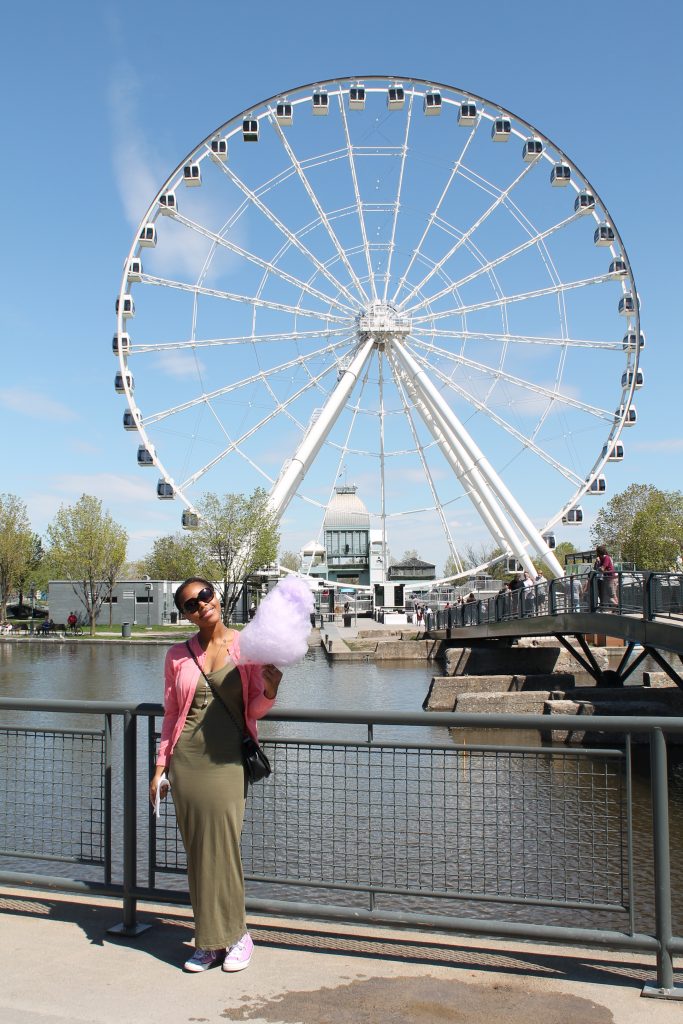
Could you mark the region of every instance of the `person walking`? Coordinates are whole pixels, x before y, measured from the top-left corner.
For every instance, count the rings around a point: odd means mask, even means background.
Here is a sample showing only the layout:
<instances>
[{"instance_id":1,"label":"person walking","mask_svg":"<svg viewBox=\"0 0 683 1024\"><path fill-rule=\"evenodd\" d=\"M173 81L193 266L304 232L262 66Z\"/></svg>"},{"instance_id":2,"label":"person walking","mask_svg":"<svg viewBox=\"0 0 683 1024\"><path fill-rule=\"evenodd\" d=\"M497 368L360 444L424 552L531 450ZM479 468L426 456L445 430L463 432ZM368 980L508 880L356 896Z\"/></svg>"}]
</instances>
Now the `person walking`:
<instances>
[{"instance_id":1,"label":"person walking","mask_svg":"<svg viewBox=\"0 0 683 1024\"><path fill-rule=\"evenodd\" d=\"M617 589L618 579L611 556L609 554L605 545L598 545L596 549L596 557L593 568L597 576L600 611L612 612L616 610L618 604L617 595Z\"/></svg>"},{"instance_id":2,"label":"person walking","mask_svg":"<svg viewBox=\"0 0 683 1024\"><path fill-rule=\"evenodd\" d=\"M222 964L223 971L234 972L249 967L254 945L246 927L243 872L240 851L240 841L248 784L241 753L244 732L257 739L257 721L272 707L283 675L274 665L240 665L238 633L223 625L219 597L210 581L192 576L180 585L173 596L177 608L199 630L189 641L171 646L165 660L164 715L155 771L148 792L154 805L162 776L166 771L172 790L178 826L187 856L190 895L195 921L195 953L183 964L187 972L200 972Z\"/></svg>"}]
</instances>

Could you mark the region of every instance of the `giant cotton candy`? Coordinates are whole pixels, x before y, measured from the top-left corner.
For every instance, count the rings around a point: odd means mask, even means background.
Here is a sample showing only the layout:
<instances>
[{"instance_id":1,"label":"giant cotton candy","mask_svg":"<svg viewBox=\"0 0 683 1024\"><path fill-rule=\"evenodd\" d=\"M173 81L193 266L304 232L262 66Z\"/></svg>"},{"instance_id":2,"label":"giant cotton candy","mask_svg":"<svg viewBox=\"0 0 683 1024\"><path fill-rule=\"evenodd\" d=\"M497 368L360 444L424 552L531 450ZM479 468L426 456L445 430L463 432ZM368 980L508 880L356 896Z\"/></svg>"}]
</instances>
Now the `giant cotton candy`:
<instances>
[{"instance_id":1,"label":"giant cotton candy","mask_svg":"<svg viewBox=\"0 0 683 1024\"><path fill-rule=\"evenodd\" d=\"M310 616L314 608L314 599L306 580L293 576L282 579L260 604L253 619L242 631L239 639L240 661L261 664L290 665L302 659L308 650L308 638L311 628Z\"/></svg>"}]
</instances>

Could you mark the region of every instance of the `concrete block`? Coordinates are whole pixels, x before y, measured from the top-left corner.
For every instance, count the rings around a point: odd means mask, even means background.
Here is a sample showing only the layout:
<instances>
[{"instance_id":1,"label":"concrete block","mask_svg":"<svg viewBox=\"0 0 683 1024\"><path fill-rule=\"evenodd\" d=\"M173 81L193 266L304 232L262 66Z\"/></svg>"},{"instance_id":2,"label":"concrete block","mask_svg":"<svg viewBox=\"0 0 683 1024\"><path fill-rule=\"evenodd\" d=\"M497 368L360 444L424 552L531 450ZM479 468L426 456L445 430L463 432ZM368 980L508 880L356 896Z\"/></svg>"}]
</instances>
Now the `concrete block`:
<instances>
[{"instance_id":1,"label":"concrete block","mask_svg":"<svg viewBox=\"0 0 683 1024\"><path fill-rule=\"evenodd\" d=\"M417 640L411 641L391 640L378 643L375 655L376 660L424 660L436 658L439 648L439 642L431 640Z\"/></svg>"},{"instance_id":2,"label":"concrete block","mask_svg":"<svg viewBox=\"0 0 683 1024\"><path fill-rule=\"evenodd\" d=\"M664 671L643 671L643 686L651 688L667 688L671 687L678 688L671 678Z\"/></svg>"},{"instance_id":3,"label":"concrete block","mask_svg":"<svg viewBox=\"0 0 683 1024\"><path fill-rule=\"evenodd\" d=\"M557 644L552 645L526 646L515 645L510 647L501 644L488 646L449 648L445 651L446 675L519 675L524 676L544 674L561 673L574 675L580 667L576 661Z\"/></svg>"},{"instance_id":4,"label":"concrete block","mask_svg":"<svg viewBox=\"0 0 683 1024\"><path fill-rule=\"evenodd\" d=\"M484 693L464 693L457 697L456 710L461 713L478 713L543 714L544 705L550 696L548 691L522 691L524 692Z\"/></svg>"},{"instance_id":5,"label":"concrete block","mask_svg":"<svg viewBox=\"0 0 683 1024\"><path fill-rule=\"evenodd\" d=\"M548 691L555 687L561 692L573 687L574 677L567 675L555 676L550 673L536 676L495 675L483 676L438 676L433 678L425 703L425 710L436 711L453 710L460 695L467 693L514 693L524 691Z\"/></svg>"}]
</instances>

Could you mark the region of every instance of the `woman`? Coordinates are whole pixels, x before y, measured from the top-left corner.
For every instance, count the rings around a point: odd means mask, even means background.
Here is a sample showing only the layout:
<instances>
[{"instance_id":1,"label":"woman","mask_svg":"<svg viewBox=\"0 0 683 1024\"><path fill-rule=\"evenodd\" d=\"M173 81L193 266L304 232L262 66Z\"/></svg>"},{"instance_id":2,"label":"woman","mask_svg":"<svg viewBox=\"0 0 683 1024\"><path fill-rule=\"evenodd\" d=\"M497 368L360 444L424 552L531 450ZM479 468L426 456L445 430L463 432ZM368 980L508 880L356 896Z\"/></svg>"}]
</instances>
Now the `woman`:
<instances>
[{"instance_id":1,"label":"woman","mask_svg":"<svg viewBox=\"0 0 683 1024\"><path fill-rule=\"evenodd\" d=\"M614 565L605 545L598 545L596 549L596 557L593 568L598 578L598 588L601 611L612 611L617 605L617 576Z\"/></svg>"},{"instance_id":2,"label":"woman","mask_svg":"<svg viewBox=\"0 0 683 1024\"><path fill-rule=\"evenodd\" d=\"M248 784L242 760L243 729L257 738L256 722L272 707L283 674L274 666L240 665L238 633L223 624L219 599L211 582L194 576L180 585L173 598L177 607L199 630L187 643L174 644L166 655L163 723L155 773L150 784L150 800L154 803L162 774L168 770L179 829L187 855L189 889L195 920L195 952L183 965L188 972L199 972L222 963L223 970L231 972L248 968L254 947L246 927L240 839Z\"/></svg>"}]
</instances>

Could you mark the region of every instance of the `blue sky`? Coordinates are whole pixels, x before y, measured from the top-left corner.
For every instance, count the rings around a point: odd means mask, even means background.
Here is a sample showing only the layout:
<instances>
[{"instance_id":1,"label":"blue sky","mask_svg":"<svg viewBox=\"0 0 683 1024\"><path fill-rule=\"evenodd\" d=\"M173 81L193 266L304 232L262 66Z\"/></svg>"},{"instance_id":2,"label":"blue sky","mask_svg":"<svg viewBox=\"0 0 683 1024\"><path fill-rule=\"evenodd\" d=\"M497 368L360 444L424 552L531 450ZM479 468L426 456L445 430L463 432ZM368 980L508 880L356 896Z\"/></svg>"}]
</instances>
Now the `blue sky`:
<instances>
[{"instance_id":1,"label":"blue sky","mask_svg":"<svg viewBox=\"0 0 683 1024\"><path fill-rule=\"evenodd\" d=\"M641 360L647 385L636 397L639 425L625 434L627 459L608 468L609 494L637 481L680 489L683 442L678 424L683 363L678 309L680 131L677 121L682 82L677 47L683 25L679 6L664 3L595 5L590 10L533 2L510 7L494 0L480 14L474 6L373 2L362 8L263 3L257 8L239 3L171 3L71 3L14 8L7 14L2 114L7 156L3 210L5 240L0 411L4 445L0 490L18 494L27 502L35 529L41 533L61 503L72 503L84 492L96 494L130 533L130 557L145 554L155 537L178 529L181 505L155 499L156 474L136 467L134 437L121 429L122 400L113 390L113 304L137 223L167 175L207 134L243 109L303 83L346 75L404 75L447 83L498 103L536 127L566 152L600 193L624 240L641 297L641 319L648 343ZM419 520L402 520L390 544L398 555L409 546L438 563L445 557L444 541ZM293 503L282 522L283 547L296 548L317 530L302 503ZM619 390L597 363L581 367L590 401L604 389L604 407L615 406ZM537 480L506 479L537 522L545 514ZM471 513L452 520L461 544L487 539ZM169 389L182 398L183 368L164 366ZM587 530L558 530L558 539L587 542ZM589 522L599 508L599 498L583 502ZM223 489L239 489L239 472ZM362 469L350 465L348 483Z\"/></svg>"}]
</instances>

